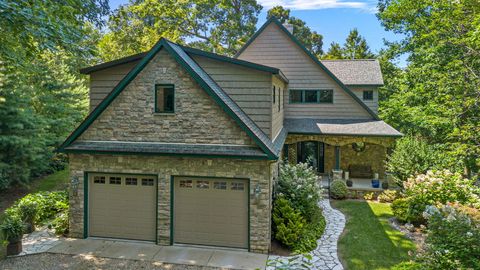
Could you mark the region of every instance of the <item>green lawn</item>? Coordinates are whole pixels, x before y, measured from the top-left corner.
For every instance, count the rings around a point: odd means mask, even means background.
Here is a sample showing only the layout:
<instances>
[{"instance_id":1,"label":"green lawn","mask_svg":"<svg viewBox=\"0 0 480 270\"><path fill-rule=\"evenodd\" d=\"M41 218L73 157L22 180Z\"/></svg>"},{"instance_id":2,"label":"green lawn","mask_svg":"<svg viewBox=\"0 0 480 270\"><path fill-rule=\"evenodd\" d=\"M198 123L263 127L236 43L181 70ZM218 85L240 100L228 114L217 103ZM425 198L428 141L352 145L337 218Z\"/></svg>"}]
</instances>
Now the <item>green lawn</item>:
<instances>
[{"instance_id":1,"label":"green lawn","mask_svg":"<svg viewBox=\"0 0 480 270\"><path fill-rule=\"evenodd\" d=\"M345 200L347 201L332 201L332 205L346 215L347 219L346 227L344 232L340 239L338 249L340 257L346 269L355 270L362 270L389 269L393 266L403 261L408 261L408 250L415 250L415 244L404 236L402 233L392 228L388 222L388 218L393 217L392 212L389 204L372 202Z\"/></svg>"}]
</instances>

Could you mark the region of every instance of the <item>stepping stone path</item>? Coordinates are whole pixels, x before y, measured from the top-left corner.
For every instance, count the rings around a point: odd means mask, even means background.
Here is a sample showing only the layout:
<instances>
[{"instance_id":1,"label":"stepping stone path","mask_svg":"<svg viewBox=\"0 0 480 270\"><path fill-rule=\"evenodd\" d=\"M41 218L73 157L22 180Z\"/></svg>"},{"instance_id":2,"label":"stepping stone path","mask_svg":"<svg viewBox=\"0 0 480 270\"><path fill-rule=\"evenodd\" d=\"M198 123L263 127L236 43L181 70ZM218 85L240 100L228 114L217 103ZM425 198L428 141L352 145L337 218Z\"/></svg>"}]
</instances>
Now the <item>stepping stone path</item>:
<instances>
[{"instance_id":1,"label":"stepping stone path","mask_svg":"<svg viewBox=\"0 0 480 270\"><path fill-rule=\"evenodd\" d=\"M311 269L328 270L343 270L343 267L338 258L337 251L337 244L339 237L343 231L345 226L345 216L339 211L331 207L328 199L324 199L319 202L319 206L322 208L324 216L326 220L326 226L325 231L321 238L317 240L318 245L316 249L309 253L313 257L310 262L312 265ZM273 270L280 266L284 266L289 262L293 265L300 265L300 262L305 261L309 261L302 255L291 256L289 257L272 255L274 256L269 256L269 262L266 270Z\"/></svg>"},{"instance_id":2,"label":"stepping stone path","mask_svg":"<svg viewBox=\"0 0 480 270\"><path fill-rule=\"evenodd\" d=\"M40 253L45 252L57 244L60 238L56 236L54 232L45 228L41 228L31 233L23 236L22 243L22 252L18 255L24 255Z\"/></svg>"}]
</instances>

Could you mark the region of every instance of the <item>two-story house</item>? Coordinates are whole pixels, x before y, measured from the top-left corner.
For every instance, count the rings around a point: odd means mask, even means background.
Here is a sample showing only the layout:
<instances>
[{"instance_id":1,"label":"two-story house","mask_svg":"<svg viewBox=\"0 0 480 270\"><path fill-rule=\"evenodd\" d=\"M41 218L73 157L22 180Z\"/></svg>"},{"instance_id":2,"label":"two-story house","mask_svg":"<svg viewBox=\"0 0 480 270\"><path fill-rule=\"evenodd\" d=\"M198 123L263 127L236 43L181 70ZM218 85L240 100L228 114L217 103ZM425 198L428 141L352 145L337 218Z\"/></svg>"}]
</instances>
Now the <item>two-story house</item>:
<instances>
[{"instance_id":1,"label":"two-story house","mask_svg":"<svg viewBox=\"0 0 480 270\"><path fill-rule=\"evenodd\" d=\"M401 134L378 118L378 86L384 84L377 60L318 61L277 19L272 18L263 25L234 58L227 57L179 45L162 39L148 52L86 68L81 71L90 75L90 114L59 148L69 155L72 186L70 201L70 232L73 237L85 238L90 236L151 241L161 245L187 244L232 247L262 253L269 252L271 237L271 213L273 184L278 175L279 162L284 158L292 162L309 162L321 174L337 169L349 170L363 166L383 177L387 149Z\"/></svg>"}]
</instances>

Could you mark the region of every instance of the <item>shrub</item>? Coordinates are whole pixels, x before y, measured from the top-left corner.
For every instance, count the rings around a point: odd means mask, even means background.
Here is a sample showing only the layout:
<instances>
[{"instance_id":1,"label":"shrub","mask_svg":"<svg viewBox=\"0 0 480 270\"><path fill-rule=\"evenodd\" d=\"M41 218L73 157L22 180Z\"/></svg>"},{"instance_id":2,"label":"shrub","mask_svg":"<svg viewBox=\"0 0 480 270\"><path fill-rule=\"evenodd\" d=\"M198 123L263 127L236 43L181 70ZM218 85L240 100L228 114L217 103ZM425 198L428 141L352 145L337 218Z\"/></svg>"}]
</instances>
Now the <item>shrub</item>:
<instances>
[{"instance_id":1,"label":"shrub","mask_svg":"<svg viewBox=\"0 0 480 270\"><path fill-rule=\"evenodd\" d=\"M287 199L281 198L276 198L273 209L273 215L272 215L274 227L275 235L275 239L279 240L281 243L290 248L293 248L298 241L303 232L306 225L306 220L302 216L301 212L293 208L291 204Z\"/></svg>"},{"instance_id":2,"label":"shrub","mask_svg":"<svg viewBox=\"0 0 480 270\"><path fill-rule=\"evenodd\" d=\"M407 180L404 184L405 189L404 194L408 203L408 215L409 221L416 221L423 222L422 214L428 205L445 204L448 202L458 202L464 204L478 204L479 200L478 196L479 192L479 188L475 186L471 180L464 178L458 173L452 173L447 170L441 171L429 171L425 174L421 174Z\"/></svg>"},{"instance_id":3,"label":"shrub","mask_svg":"<svg viewBox=\"0 0 480 270\"><path fill-rule=\"evenodd\" d=\"M367 192L369 193L365 193L363 197L365 200L374 200L375 198L375 193L373 192Z\"/></svg>"},{"instance_id":4,"label":"shrub","mask_svg":"<svg viewBox=\"0 0 480 270\"><path fill-rule=\"evenodd\" d=\"M346 185L344 181L340 180L335 180L331 183L330 188L331 197L335 199L343 199L346 197L348 190Z\"/></svg>"},{"instance_id":5,"label":"shrub","mask_svg":"<svg viewBox=\"0 0 480 270\"><path fill-rule=\"evenodd\" d=\"M326 223L324 216L323 216L321 208L317 206L314 214L311 218L311 222L306 225L302 234L298 242L294 245L293 249L295 253L305 253L309 252L313 250L317 247L317 241L322 235L325 229Z\"/></svg>"},{"instance_id":6,"label":"shrub","mask_svg":"<svg viewBox=\"0 0 480 270\"><path fill-rule=\"evenodd\" d=\"M424 270L425 268L420 264L416 262L412 261L407 261L409 262L403 262L392 267L391 270Z\"/></svg>"},{"instance_id":7,"label":"shrub","mask_svg":"<svg viewBox=\"0 0 480 270\"><path fill-rule=\"evenodd\" d=\"M428 230L426 240L426 248L424 253L419 256L418 261L424 265L428 269L480 269L480 222L476 219L480 214L478 209L462 206L455 204L450 204L439 207L429 206L424 213L424 215L428 222ZM473 213L473 217L469 215Z\"/></svg>"},{"instance_id":8,"label":"shrub","mask_svg":"<svg viewBox=\"0 0 480 270\"><path fill-rule=\"evenodd\" d=\"M410 207L411 203L409 198L398 198L393 201L391 205L392 211L394 215L399 221L404 222L418 223L418 216L413 216L410 211Z\"/></svg>"},{"instance_id":9,"label":"shrub","mask_svg":"<svg viewBox=\"0 0 480 270\"><path fill-rule=\"evenodd\" d=\"M61 213L53 220L49 226L49 228L53 228L56 234L61 235L67 235L69 231L69 215L68 211Z\"/></svg>"},{"instance_id":10,"label":"shrub","mask_svg":"<svg viewBox=\"0 0 480 270\"><path fill-rule=\"evenodd\" d=\"M378 196L378 200L381 202L386 203L384 202L390 203L394 201L396 199L397 195L397 191L393 190L385 190Z\"/></svg>"},{"instance_id":11,"label":"shrub","mask_svg":"<svg viewBox=\"0 0 480 270\"><path fill-rule=\"evenodd\" d=\"M396 183L401 187L404 181L417 174L425 173L429 170L435 169L446 168L443 155L442 156L443 151L439 151L436 147L419 138L407 136L398 140L397 141L394 151L388 158L386 164L387 170L392 173L392 175Z\"/></svg>"},{"instance_id":12,"label":"shrub","mask_svg":"<svg viewBox=\"0 0 480 270\"><path fill-rule=\"evenodd\" d=\"M1 225L0 224L0 229L6 240L10 241L15 240L19 238L23 235L24 227L24 225L19 215L11 215L7 214L4 219Z\"/></svg>"},{"instance_id":13,"label":"shrub","mask_svg":"<svg viewBox=\"0 0 480 270\"><path fill-rule=\"evenodd\" d=\"M321 188L317 181L317 176L313 168L305 163L301 163L293 165L288 163L283 163L280 167L280 173L278 182L276 188L276 195L284 198L291 202L293 208L300 211L304 217L310 220L310 218L315 212L319 200L321 196Z\"/></svg>"}]
</instances>

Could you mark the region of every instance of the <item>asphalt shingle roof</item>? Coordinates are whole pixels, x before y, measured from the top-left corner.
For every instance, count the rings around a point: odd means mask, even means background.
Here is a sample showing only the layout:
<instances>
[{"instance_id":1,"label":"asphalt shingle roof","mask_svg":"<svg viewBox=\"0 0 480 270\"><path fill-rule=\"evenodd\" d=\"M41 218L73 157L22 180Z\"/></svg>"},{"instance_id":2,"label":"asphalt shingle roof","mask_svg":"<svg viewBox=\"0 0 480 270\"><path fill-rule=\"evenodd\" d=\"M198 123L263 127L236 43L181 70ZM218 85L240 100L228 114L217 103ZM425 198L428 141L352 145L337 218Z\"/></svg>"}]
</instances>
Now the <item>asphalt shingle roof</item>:
<instances>
[{"instance_id":1,"label":"asphalt shingle roof","mask_svg":"<svg viewBox=\"0 0 480 270\"><path fill-rule=\"evenodd\" d=\"M357 60L322 60L321 63L325 66L341 81L346 85L383 85L383 79L380 66L378 60L372 59L359 59Z\"/></svg>"},{"instance_id":2,"label":"asphalt shingle roof","mask_svg":"<svg viewBox=\"0 0 480 270\"><path fill-rule=\"evenodd\" d=\"M190 156L201 155L222 156L261 158L266 158L267 156L262 150L257 147L249 146L201 144L182 144L143 142L101 141L76 141L64 149L68 152L86 152L93 151L96 153L123 153L127 154L134 153L138 153L156 155L192 155Z\"/></svg>"},{"instance_id":3,"label":"asphalt shingle roof","mask_svg":"<svg viewBox=\"0 0 480 270\"><path fill-rule=\"evenodd\" d=\"M331 135L363 136L380 136L399 137L403 134L401 133L383 121L375 120L357 120L335 119L315 119L303 118L299 119L295 118L296 119L284 119L284 127L287 129L288 133L299 134L308 134Z\"/></svg>"}]
</instances>

